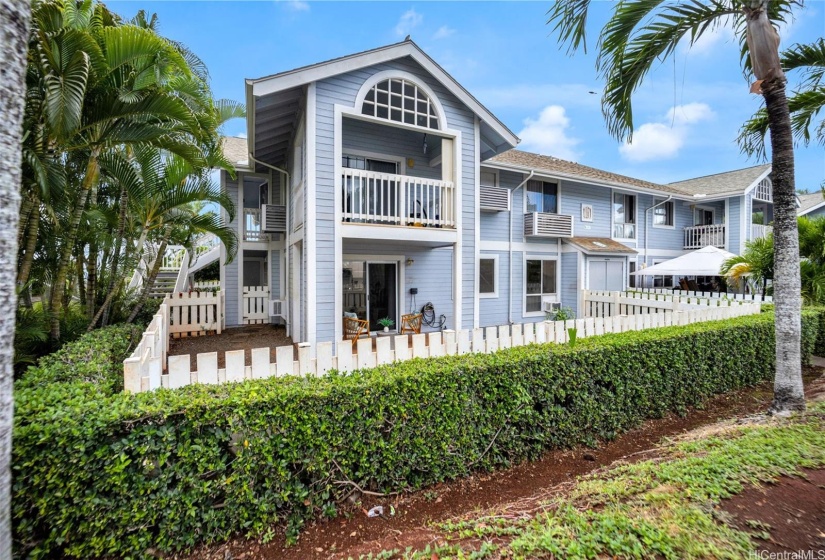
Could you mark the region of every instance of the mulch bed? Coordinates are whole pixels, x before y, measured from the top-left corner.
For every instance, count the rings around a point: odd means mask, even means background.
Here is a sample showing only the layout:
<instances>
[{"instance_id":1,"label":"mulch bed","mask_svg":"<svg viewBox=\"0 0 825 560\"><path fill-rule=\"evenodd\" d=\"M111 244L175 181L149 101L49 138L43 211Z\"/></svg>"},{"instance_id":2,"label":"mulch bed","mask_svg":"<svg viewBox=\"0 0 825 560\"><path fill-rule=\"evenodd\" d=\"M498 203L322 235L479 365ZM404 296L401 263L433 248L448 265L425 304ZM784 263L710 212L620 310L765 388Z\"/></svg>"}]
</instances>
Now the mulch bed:
<instances>
[{"instance_id":1,"label":"mulch bed","mask_svg":"<svg viewBox=\"0 0 825 560\"><path fill-rule=\"evenodd\" d=\"M633 461L650 457L649 451L664 437L673 436L732 417L747 415L765 411L772 400L772 383L764 383L758 386L718 396L708 401L703 409L690 411L685 417L670 415L662 419L652 420L595 450L583 449L549 451L539 460L491 473L479 473L468 478L439 484L392 500L364 497L360 505L354 504L342 509L337 519L312 523L302 531L297 545L285 548L282 528L278 530L277 535L269 545L238 538L227 543L196 549L187 559L221 560L268 559L275 560L340 559L411 546L422 548L438 535L426 526L475 511L488 509L531 497L536 494L573 481L577 477L607 466L618 460ZM387 518L368 518L364 511L376 505L393 506L397 515ZM825 370L811 367L805 369L806 381L819 377Z\"/></svg>"},{"instance_id":2,"label":"mulch bed","mask_svg":"<svg viewBox=\"0 0 825 560\"><path fill-rule=\"evenodd\" d=\"M275 348L283 346L293 345L291 338L285 335L285 326L264 324L232 328L223 331L220 335L212 334L194 337L174 338L170 340L169 356L184 355L189 354L192 372L197 370L196 355L200 353L218 352L218 368L225 368L225 351L245 349L246 365L251 366L251 350L259 348L270 348L270 361L275 363Z\"/></svg>"}]
</instances>

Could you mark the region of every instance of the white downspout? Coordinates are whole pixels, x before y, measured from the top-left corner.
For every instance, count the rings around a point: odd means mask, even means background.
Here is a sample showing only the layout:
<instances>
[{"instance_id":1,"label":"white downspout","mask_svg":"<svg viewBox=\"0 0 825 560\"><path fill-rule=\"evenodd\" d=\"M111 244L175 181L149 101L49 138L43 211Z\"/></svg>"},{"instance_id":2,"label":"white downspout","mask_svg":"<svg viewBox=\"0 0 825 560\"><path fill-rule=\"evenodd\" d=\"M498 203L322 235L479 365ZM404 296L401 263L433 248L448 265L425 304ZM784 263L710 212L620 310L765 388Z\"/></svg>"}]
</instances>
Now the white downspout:
<instances>
[{"instance_id":1,"label":"white downspout","mask_svg":"<svg viewBox=\"0 0 825 560\"><path fill-rule=\"evenodd\" d=\"M290 262L289 258L290 250L290 206L288 202L288 191L291 187L290 182L291 177L289 172L285 170L257 159L250 153L248 153L248 159L277 172L283 175L284 179L283 198L286 209L286 225L284 249L284 266L285 270L282 272L287 280L284 283L284 292L281 296L286 300L286 293L290 291L289 278L289 270ZM291 336L291 316L288 315L285 321L286 332L287 336Z\"/></svg>"},{"instance_id":2,"label":"white downspout","mask_svg":"<svg viewBox=\"0 0 825 560\"><path fill-rule=\"evenodd\" d=\"M513 265L512 261L513 257L513 243L512 222L512 218L514 210L512 203L516 191L522 187L535 175L535 171L531 170L529 175L516 187L511 192L511 209L509 213L509 222L508 227L509 241L508 272L509 276L508 285L508 320L509 324L513 324L512 313L512 301L513 269Z\"/></svg>"},{"instance_id":3,"label":"white downspout","mask_svg":"<svg viewBox=\"0 0 825 560\"><path fill-rule=\"evenodd\" d=\"M673 197L672 195L667 197L665 200L646 209L644 216L645 216L644 231L645 238L644 245L644 266L647 267L648 257L648 212L653 210L658 207L671 201ZM675 210L674 212L674 226L675 224Z\"/></svg>"}]
</instances>

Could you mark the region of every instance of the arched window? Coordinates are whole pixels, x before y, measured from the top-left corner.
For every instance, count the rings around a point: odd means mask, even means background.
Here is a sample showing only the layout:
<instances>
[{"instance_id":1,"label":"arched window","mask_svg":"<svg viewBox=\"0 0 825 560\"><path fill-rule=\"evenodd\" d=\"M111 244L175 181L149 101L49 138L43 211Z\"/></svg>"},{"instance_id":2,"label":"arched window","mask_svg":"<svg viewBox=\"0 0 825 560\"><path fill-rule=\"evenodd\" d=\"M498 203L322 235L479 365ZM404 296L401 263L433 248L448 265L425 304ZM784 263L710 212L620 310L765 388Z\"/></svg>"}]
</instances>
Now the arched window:
<instances>
[{"instance_id":1,"label":"arched window","mask_svg":"<svg viewBox=\"0 0 825 560\"><path fill-rule=\"evenodd\" d=\"M412 82L401 78L391 78L376 83L366 94L362 107L362 114L407 124L434 129L439 129L438 118L435 105L424 90Z\"/></svg>"}]
</instances>

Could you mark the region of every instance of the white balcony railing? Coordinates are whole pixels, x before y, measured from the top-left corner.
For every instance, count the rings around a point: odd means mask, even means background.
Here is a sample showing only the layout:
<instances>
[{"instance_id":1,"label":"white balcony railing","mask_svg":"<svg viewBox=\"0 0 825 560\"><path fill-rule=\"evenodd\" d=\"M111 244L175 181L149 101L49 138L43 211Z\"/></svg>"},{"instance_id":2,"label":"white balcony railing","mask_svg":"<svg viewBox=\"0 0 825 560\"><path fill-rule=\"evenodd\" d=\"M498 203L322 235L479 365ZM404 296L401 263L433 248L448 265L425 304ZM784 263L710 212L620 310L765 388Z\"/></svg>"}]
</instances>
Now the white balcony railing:
<instances>
[{"instance_id":1,"label":"white balcony railing","mask_svg":"<svg viewBox=\"0 0 825 560\"><path fill-rule=\"evenodd\" d=\"M714 246L720 248L725 248L725 224L712 224L708 225L693 226L684 228L684 249L699 249L708 246Z\"/></svg>"},{"instance_id":2,"label":"white balcony railing","mask_svg":"<svg viewBox=\"0 0 825 560\"><path fill-rule=\"evenodd\" d=\"M772 233L772 226L768 225L756 224L751 224L751 239L758 239L766 237Z\"/></svg>"},{"instance_id":3,"label":"white balcony railing","mask_svg":"<svg viewBox=\"0 0 825 560\"><path fill-rule=\"evenodd\" d=\"M342 217L345 222L411 226L425 226L451 228L455 228L455 190L452 182L345 168L342 175L343 212Z\"/></svg>"},{"instance_id":4,"label":"white balcony railing","mask_svg":"<svg viewBox=\"0 0 825 560\"><path fill-rule=\"evenodd\" d=\"M268 235L262 232L261 213L261 208L244 208L243 212L244 226L244 241L268 241Z\"/></svg>"}]
</instances>

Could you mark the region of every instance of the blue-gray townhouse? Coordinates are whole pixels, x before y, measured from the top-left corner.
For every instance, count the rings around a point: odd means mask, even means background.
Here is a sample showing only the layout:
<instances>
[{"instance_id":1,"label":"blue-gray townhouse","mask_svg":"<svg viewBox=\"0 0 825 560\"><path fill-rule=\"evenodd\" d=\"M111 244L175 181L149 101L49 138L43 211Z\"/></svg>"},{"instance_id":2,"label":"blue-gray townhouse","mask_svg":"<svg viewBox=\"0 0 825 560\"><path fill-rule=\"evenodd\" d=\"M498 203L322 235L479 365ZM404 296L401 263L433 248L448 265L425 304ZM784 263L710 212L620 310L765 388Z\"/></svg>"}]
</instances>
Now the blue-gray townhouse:
<instances>
[{"instance_id":1,"label":"blue-gray townhouse","mask_svg":"<svg viewBox=\"0 0 825 560\"><path fill-rule=\"evenodd\" d=\"M341 341L345 312L369 321L371 330L379 330L378 320L387 317L399 324L401 316L431 303L435 328L463 329L544 320L546 310L561 306L580 310L582 290L619 290L637 286L633 271L710 244L739 254L747 240L768 234L772 220L770 166L765 165L668 184L651 183L551 157L517 150L518 137L413 42L407 41L258 79L246 80L247 138L225 138L225 152L238 169L235 178L222 171L221 186L237 203L238 256L227 265L225 251L221 254L221 288L225 295L225 326L281 320L295 342ZM674 278L653 278L655 286L670 287Z\"/></svg>"}]
</instances>

